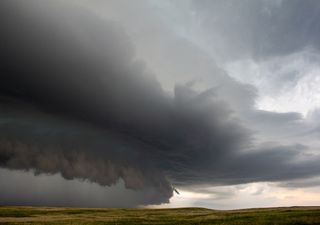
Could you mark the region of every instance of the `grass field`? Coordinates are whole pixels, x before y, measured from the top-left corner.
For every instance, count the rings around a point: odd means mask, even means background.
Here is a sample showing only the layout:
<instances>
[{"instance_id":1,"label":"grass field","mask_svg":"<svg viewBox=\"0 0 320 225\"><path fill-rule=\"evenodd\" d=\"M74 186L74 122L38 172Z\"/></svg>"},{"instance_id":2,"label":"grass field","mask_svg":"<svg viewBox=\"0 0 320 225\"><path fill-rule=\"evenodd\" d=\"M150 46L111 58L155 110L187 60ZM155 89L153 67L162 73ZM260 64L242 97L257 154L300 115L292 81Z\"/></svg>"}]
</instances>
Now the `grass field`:
<instances>
[{"instance_id":1,"label":"grass field","mask_svg":"<svg viewBox=\"0 0 320 225\"><path fill-rule=\"evenodd\" d=\"M82 225L87 224L111 224L115 225L134 224L158 224L156 225L165 224L189 225L208 224L231 224L235 225L246 224L296 224L320 224L320 207L300 207L278 208L252 209L224 211L201 208L188 208L166 209L96 209L74 208L29 207L0 207L0 224L30 224L35 225L44 224L48 225L55 224L78 224Z\"/></svg>"}]
</instances>

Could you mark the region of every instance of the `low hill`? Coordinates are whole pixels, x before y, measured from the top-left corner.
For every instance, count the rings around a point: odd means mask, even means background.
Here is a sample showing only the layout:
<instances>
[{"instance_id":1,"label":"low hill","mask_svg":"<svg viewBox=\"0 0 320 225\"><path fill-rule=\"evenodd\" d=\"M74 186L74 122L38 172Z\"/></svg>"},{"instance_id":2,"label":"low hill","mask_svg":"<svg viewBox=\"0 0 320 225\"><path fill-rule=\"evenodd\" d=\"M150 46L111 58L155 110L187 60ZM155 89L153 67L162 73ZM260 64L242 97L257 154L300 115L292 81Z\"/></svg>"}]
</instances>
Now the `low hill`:
<instances>
[{"instance_id":1,"label":"low hill","mask_svg":"<svg viewBox=\"0 0 320 225\"><path fill-rule=\"evenodd\" d=\"M184 225L219 224L233 225L250 224L260 225L258 224L320 224L320 207L295 207L273 208L267 208L235 210L214 210L202 208L185 208L163 209L111 209L89 208L67 208L45 207L11 207L2 206L0 209L0 224L21 224L38 225L42 224L51 225L60 224L58 225L69 224L100 224L127 225L140 224L146 224L150 225L155 224L159 225L170 224Z\"/></svg>"}]
</instances>

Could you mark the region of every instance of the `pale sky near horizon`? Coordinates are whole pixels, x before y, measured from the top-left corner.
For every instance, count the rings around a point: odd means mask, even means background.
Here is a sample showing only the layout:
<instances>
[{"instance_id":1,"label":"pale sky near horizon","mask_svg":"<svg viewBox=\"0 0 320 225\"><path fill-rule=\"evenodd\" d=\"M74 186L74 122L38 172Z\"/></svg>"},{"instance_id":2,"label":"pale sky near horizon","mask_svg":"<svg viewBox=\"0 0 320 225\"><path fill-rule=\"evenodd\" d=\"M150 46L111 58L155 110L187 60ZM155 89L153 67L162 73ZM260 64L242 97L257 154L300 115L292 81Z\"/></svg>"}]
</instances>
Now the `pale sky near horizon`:
<instances>
[{"instance_id":1,"label":"pale sky near horizon","mask_svg":"<svg viewBox=\"0 0 320 225\"><path fill-rule=\"evenodd\" d=\"M204 207L218 209L227 209L305 205L320 205L320 137L320 2L316 0L124 0L79 0L50 2L6 0L0 3L5 20L0 23L6 35L0 38L1 50L0 123L0 204L19 205L43 205L93 207ZM173 191L172 186L179 191L179 195Z\"/></svg>"}]
</instances>

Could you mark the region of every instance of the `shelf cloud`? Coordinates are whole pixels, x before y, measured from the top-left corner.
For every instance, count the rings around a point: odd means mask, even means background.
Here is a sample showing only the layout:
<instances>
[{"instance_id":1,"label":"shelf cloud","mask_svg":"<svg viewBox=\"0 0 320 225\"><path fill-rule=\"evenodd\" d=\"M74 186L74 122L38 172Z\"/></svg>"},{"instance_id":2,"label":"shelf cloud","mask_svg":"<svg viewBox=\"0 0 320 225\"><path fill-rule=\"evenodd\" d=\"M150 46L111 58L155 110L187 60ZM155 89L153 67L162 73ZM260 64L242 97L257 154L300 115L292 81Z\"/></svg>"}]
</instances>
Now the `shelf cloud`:
<instances>
[{"instance_id":1,"label":"shelf cloud","mask_svg":"<svg viewBox=\"0 0 320 225\"><path fill-rule=\"evenodd\" d=\"M208 185L216 186L265 181L278 182L315 177L320 173L319 156L303 154L313 150L314 146L294 141L277 142L267 138L281 123L283 129L297 131L302 128L308 130L309 126L298 112L282 113L270 112L254 109L255 87L238 82L217 66L211 75L217 78L206 77L207 87L200 89L195 88L197 82L176 82L172 92L168 92L158 78L163 75L155 72L145 59L137 57L135 43L121 23L103 18L82 5L74 2L21 1L3 0L0 4L1 15L0 58L0 166L5 169L31 171L37 174L60 174L66 180L90 181L106 188L123 182L124 189L148 193L129 205L168 203L175 188ZM192 70L195 81L200 75L195 66ZM258 129L267 134L263 138L259 137ZM176 61L168 55L166 61ZM291 46L284 46L283 52ZM14 200L18 205L20 199ZM45 204L55 204L49 201Z\"/></svg>"}]
</instances>

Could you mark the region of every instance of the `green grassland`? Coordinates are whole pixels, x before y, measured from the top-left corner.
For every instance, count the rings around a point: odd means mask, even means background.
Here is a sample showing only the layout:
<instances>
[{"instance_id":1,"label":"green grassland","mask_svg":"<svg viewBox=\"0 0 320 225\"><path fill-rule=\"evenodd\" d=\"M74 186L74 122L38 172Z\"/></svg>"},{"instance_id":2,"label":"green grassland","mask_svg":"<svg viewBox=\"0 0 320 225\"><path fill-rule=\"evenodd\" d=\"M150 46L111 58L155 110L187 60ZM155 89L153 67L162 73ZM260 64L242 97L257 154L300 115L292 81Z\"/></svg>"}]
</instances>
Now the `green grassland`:
<instances>
[{"instance_id":1,"label":"green grassland","mask_svg":"<svg viewBox=\"0 0 320 225\"><path fill-rule=\"evenodd\" d=\"M202 208L187 208L165 209L98 209L76 208L29 207L3 207L0 207L0 224L27 224L38 225L42 224L49 225L77 224L84 225L99 224L126 225L141 224L150 225L155 224L159 225L170 224L184 225L217 224L247 225L252 224L293 224L297 225L308 224L320 224L320 207L299 207L277 208L251 209L223 211L224 210L213 210Z\"/></svg>"}]
</instances>

